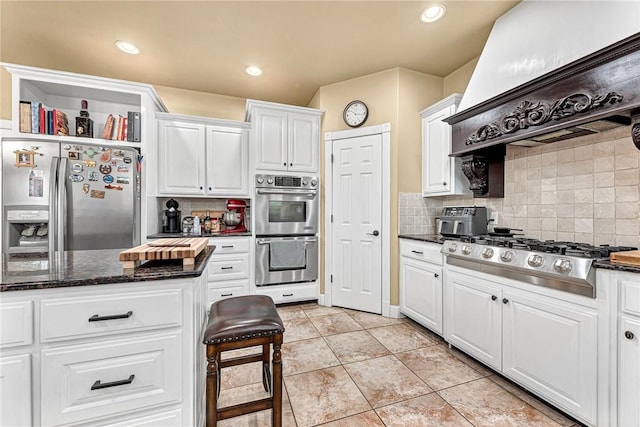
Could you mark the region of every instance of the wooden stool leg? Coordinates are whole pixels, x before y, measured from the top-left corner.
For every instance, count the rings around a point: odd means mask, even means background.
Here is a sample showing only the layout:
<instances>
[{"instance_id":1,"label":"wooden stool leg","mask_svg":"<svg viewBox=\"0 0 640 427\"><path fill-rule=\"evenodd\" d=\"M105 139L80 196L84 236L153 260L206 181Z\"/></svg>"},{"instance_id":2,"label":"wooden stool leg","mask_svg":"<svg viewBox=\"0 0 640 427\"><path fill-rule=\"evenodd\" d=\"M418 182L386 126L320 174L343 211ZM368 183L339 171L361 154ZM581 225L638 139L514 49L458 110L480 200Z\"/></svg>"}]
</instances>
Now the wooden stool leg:
<instances>
[{"instance_id":1,"label":"wooden stool leg","mask_svg":"<svg viewBox=\"0 0 640 427\"><path fill-rule=\"evenodd\" d=\"M217 393L216 398L219 399L220 392L221 386L221 358L222 352L218 352L217 355Z\"/></svg>"},{"instance_id":2,"label":"wooden stool leg","mask_svg":"<svg viewBox=\"0 0 640 427\"><path fill-rule=\"evenodd\" d=\"M263 367L263 373L262 377L263 381L263 385L266 392L271 393L271 383L270 360L270 344L268 343L263 345L262 359Z\"/></svg>"},{"instance_id":3,"label":"wooden stool leg","mask_svg":"<svg viewBox=\"0 0 640 427\"><path fill-rule=\"evenodd\" d=\"M272 413L272 427L281 427L282 423L282 374L281 351L281 347L283 339L283 334L274 335L273 342L273 383L272 406L273 404Z\"/></svg>"},{"instance_id":4,"label":"wooden stool leg","mask_svg":"<svg viewBox=\"0 0 640 427\"><path fill-rule=\"evenodd\" d=\"M206 427L216 427L217 423L217 402L219 391L219 373L220 369L218 363L220 356L215 345L207 345L207 370L206 393Z\"/></svg>"}]
</instances>

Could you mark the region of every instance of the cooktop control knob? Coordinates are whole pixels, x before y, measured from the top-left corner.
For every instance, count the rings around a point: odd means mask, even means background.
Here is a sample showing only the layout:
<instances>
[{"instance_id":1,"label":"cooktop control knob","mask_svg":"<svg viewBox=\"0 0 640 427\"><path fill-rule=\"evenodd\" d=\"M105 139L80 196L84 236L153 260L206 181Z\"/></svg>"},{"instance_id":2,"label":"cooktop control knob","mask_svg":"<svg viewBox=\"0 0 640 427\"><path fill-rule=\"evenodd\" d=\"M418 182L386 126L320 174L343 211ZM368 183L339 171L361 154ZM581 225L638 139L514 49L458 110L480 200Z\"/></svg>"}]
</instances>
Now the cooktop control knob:
<instances>
[{"instance_id":1,"label":"cooktop control knob","mask_svg":"<svg viewBox=\"0 0 640 427\"><path fill-rule=\"evenodd\" d=\"M568 273L572 268L571 260L563 258L559 258L557 259L556 259L553 265L555 270L562 273Z\"/></svg>"},{"instance_id":2,"label":"cooktop control knob","mask_svg":"<svg viewBox=\"0 0 640 427\"><path fill-rule=\"evenodd\" d=\"M457 248L457 244L455 243L451 243L448 249L450 253L451 252L456 252Z\"/></svg>"},{"instance_id":3,"label":"cooktop control knob","mask_svg":"<svg viewBox=\"0 0 640 427\"><path fill-rule=\"evenodd\" d=\"M311 186L313 187L317 186L318 182L317 179L312 179L311 182Z\"/></svg>"},{"instance_id":4,"label":"cooktop control knob","mask_svg":"<svg viewBox=\"0 0 640 427\"><path fill-rule=\"evenodd\" d=\"M543 265L544 259L542 256L533 254L535 255L528 256L530 257L527 260L528 264L532 267L539 267Z\"/></svg>"},{"instance_id":5,"label":"cooktop control knob","mask_svg":"<svg viewBox=\"0 0 640 427\"><path fill-rule=\"evenodd\" d=\"M469 245L463 245L462 248L462 253L465 255L469 255L471 253L472 249L473 248Z\"/></svg>"},{"instance_id":6,"label":"cooktop control knob","mask_svg":"<svg viewBox=\"0 0 640 427\"><path fill-rule=\"evenodd\" d=\"M272 177L268 177L270 178L267 178L267 183L269 184L273 184L274 181Z\"/></svg>"},{"instance_id":7,"label":"cooktop control knob","mask_svg":"<svg viewBox=\"0 0 640 427\"><path fill-rule=\"evenodd\" d=\"M305 178L306 179L303 179L302 183L305 187L306 186L309 184L309 180Z\"/></svg>"},{"instance_id":8,"label":"cooktop control knob","mask_svg":"<svg viewBox=\"0 0 640 427\"><path fill-rule=\"evenodd\" d=\"M262 176L258 176L256 179L257 183L262 184L264 182L264 178Z\"/></svg>"},{"instance_id":9,"label":"cooktop control knob","mask_svg":"<svg viewBox=\"0 0 640 427\"><path fill-rule=\"evenodd\" d=\"M482 257L488 259L492 257L494 253L494 250L491 248L485 248L482 252Z\"/></svg>"},{"instance_id":10,"label":"cooktop control knob","mask_svg":"<svg viewBox=\"0 0 640 427\"><path fill-rule=\"evenodd\" d=\"M511 262L514 258L514 253L511 251L505 251L501 253L500 257L503 262Z\"/></svg>"}]
</instances>

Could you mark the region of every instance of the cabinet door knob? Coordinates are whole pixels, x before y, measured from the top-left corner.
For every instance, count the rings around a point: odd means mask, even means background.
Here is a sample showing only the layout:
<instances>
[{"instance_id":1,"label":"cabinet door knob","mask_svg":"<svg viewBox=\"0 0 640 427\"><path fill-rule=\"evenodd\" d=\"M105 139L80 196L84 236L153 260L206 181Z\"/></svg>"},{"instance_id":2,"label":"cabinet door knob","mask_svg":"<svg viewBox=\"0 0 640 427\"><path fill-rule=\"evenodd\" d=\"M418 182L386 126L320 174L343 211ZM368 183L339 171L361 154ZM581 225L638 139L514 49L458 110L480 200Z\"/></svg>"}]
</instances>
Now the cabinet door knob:
<instances>
[{"instance_id":1,"label":"cabinet door knob","mask_svg":"<svg viewBox=\"0 0 640 427\"><path fill-rule=\"evenodd\" d=\"M434 277L437 278L439 277L439 274L435 273L434 272Z\"/></svg>"},{"instance_id":2,"label":"cabinet door knob","mask_svg":"<svg viewBox=\"0 0 640 427\"><path fill-rule=\"evenodd\" d=\"M629 340L633 340L634 338L635 337L633 332L629 331L625 331L624 336L625 334L625 338L627 338Z\"/></svg>"},{"instance_id":3,"label":"cabinet door knob","mask_svg":"<svg viewBox=\"0 0 640 427\"><path fill-rule=\"evenodd\" d=\"M286 166L287 165L285 161L283 164L283 166Z\"/></svg>"},{"instance_id":4,"label":"cabinet door knob","mask_svg":"<svg viewBox=\"0 0 640 427\"><path fill-rule=\"evenodd\" d=\"M202 186L199 187L201 191L203 188Z\"/></svg>"},{"instance_id":5,"label":"cabinet door knob","mask_svg":"<svg viewBox=\"0 0 640 427\"><path fill-rule=\"evenodd\" d=\"M447 182L443 182L442 185L445 186L447 185Z\"/></svg>"},{"instance_id":6,"label":"cabinet door knob","mask_svg":"<svg viewBox=\"0 0 640 427\"><path fill-rule=\"evenodd\" d=\"M492 295L491 297L492 301L496 301L497 300L497 296L496 295Z\"/></svg>"},{"instance_id":7,"label":"cabinet door knob","mask_svg":"<svg viewBox=\"0 0 640 427\"><path fill-rule=\"evenodd\" d=\"M504 298L503 297L502 302L503 304L507 304L509 301L508 299Z\"/></svg>"},{"instance_id":8,"label":"cabinet door knob","mask_svg":"<svg viewBox=\"0 0 640 427\"><path fill-rule=\"evenodd\" d=\"M210 191L213 189L210 187L208 187L208 190Z\"/></svg>"},{"instance_id":9,"label":"cabinet door knob","mask_svg":"<svg viewBox=\"0 0 640 427\"><path fill-rule=\"evenodd\" d=\"M290 163L290 166L293 166L293 163Z\"/></svg>"}]
</instances>

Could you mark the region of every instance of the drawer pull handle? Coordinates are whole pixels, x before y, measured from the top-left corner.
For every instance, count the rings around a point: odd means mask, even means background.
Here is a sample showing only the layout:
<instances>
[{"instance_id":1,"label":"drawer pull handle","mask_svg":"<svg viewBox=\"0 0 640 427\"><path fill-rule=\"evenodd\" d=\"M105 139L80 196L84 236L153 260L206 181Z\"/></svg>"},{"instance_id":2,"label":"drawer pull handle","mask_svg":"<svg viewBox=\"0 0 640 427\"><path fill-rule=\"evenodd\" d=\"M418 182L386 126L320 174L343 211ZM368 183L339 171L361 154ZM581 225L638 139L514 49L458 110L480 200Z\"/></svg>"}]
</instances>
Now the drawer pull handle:
<instances>
[{"instance_id":1,"label":"drawer pull handle","mask_svg":"<svg viewBox=\"0 0 640 427\"><path fill-rule=\"evenodd\" d=\"M233 293L230 293L226 294L221 294L221 297L224 297L233 296Z\"/></svg>"},{"instance_id":2,"label":"drawer pull handle","mask_svg":"<svg viewBox=\"0 0 640 427\"><path fill-rule=\"evenodd\" d=\"M281 296L285 297L288 297L293 296L293 293L289 293L288 294L284 294Z\"/></svg>"},{"instance_id":3,"label":"drawer pull handle","mask_svg":"<svg viewBox=\"0 0 640 427\"><path fill-rule=\"evenodd\" d=\"M422 251L418 251L412 250L411 252L415 254L422 255L423 255L423 252Z\"/></svg>"},{"instance_id":4,"label":"drawer pull handle","mask_svg":"<svg viewBox=\"0 0 640 427\"><path fill-rule=\"evenodd\" d=\"M224 245L220 247L224 248L234 248L234 246L232 245Z\"/></svg>"},{"instance_id":5,"label":"drawer pull handle","mask_svg":"<svg viewBox=\"0 0 640 427\"><path fill-rule=\"evenodd\" d=\"M91 390L95 390L100 389L112 387L129 384L134 380L135 376L133 373L132 375L130 375L128 379L115 381L106 383L101 383L101 381L99 380L95 381L93 385L91 386Z\"/></svg>"},{"instance_id":6,"label":"drawer pull handle","mask_svg":"<svg viewBox=\"0 0 640 427\"><path fill-rule=\"evenodd\" d=\"M233 269L233 266L229 266L225 267L221 267L221 270L228 270Z\"/></svg>"},{"instance_id":7,"label":"drawer pull handle","mask_svg":"<svg viewBox=\"0 0 640 427\"><path fill-rule=\"evenodd\" d=\"M101 321L117 319L122 319L131 317L133 313L133 311L128 311L127 313L123 314L104 316L100 316L97 314L92 316L87 320L90 322Z\"/></svg>"}]
</instances>

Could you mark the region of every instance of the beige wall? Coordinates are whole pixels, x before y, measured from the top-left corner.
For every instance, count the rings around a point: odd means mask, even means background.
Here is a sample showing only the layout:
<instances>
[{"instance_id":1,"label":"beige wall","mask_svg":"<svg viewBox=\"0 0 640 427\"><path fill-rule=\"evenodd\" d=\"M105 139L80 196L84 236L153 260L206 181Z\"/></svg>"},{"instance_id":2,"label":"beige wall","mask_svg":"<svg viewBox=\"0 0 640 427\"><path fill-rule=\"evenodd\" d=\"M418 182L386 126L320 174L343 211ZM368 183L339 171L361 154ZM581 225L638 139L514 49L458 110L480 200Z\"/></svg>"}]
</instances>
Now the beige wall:
<instances>
[{"instance_id":1,"label":"beige wall","mask_svg":"<svg viewBox=\"0 0 640 427\"><path fill-rule=\"evenodd\" d=\"M154 86L160 97L169 111L171 113L244 121L246 99L242 98L213 94L162 86Z\"/></svg>"},{"instance_id":2,"label":"beige wall","mask_svg":"<svg viewBox=\"0 0 640 427\"><path fill-rule=\"evenodd\" d=\"M463 94L464 93L478 61L479 57L472 60L444 78L444 83L443 98L455 93Z\"/></svg>"},{"instance_id":3,"label":"beige wall","mask_svg":"<svg viewBox=\"0 0 640 427\"><path fill-rule=\"evenodd\" d=\"M2 67L0 67L0 119L11 120L11 74Z\"/></svg>"}]
</instances>

